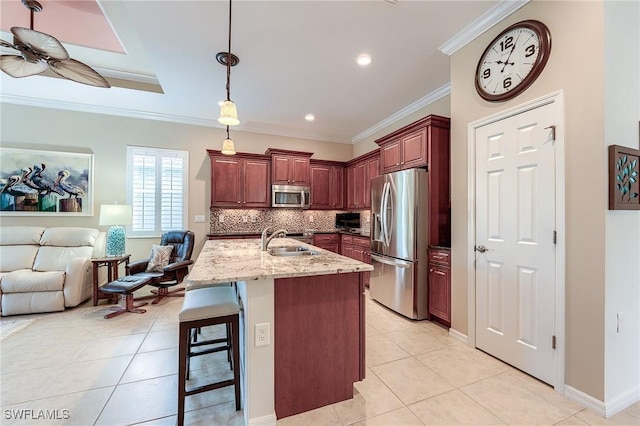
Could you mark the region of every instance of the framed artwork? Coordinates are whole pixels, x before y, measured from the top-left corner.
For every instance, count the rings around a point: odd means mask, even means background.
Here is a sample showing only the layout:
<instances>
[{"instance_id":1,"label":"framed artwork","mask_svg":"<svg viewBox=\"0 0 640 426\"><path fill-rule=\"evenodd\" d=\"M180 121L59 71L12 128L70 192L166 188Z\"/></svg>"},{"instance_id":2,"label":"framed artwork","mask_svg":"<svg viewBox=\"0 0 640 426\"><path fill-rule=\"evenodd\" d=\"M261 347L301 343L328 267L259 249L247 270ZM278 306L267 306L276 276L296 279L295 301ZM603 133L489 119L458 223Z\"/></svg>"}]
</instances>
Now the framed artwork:
<instances>
[{"instance_id":1,"label":"framed artwork","mask_svg":"<svg viewBox=\"0 0 640 426\"><path fill-rule=\"evenodd\" d=\"M36 150L0 147L0 216L93 216L93 154Z\"/></svg>"},{"instance_id":2,"label":"framed artwork","mask_svg":"<svg viewBox=\"0 0 640 426\"><path fill-rule=\"evenodd\" d=\"M617 145L609 145L609 210L640 210L640 150Z\"/></svg>"}]
</instances>

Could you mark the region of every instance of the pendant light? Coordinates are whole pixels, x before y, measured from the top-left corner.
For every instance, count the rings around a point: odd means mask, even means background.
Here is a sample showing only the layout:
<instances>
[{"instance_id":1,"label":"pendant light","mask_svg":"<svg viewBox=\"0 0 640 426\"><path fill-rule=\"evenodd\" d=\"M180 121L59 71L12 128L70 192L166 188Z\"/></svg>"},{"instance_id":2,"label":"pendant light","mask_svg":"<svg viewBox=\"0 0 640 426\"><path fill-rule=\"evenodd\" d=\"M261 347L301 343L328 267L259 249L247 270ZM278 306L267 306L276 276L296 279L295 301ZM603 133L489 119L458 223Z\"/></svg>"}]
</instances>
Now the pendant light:
<instances>
[{"instance_id":1,"label":"pendant light","mask_svg":"<svg viewBox=\"0 0 640 426\"><path fill-rule=\"evenodd\" d=\"M233 141L230 139L229 132L229 127L227 124L226 128L227 132L227 137L223 142L222 150L221 153L225 155L235 155L236 153Z\"/></svg>"},{"instance_id":2,"label":"pendant light","mask_svg":"<svg viewBox=\"0 0 640 426\"><path fill-rule=\"evenodd\" d=\"M216 54L216 58L219 63L226 66L227 68L226 90L227 96L226 100L221 103L221 112L218 121L222 124L229 126L238 125L239 123L236 105L230 98L230 83L231 67L237 65L239 62L239 58L231 53L231 35L232 9L231 0L229 0L228 52L220 52Z\"/></svg>"}]
</instances>

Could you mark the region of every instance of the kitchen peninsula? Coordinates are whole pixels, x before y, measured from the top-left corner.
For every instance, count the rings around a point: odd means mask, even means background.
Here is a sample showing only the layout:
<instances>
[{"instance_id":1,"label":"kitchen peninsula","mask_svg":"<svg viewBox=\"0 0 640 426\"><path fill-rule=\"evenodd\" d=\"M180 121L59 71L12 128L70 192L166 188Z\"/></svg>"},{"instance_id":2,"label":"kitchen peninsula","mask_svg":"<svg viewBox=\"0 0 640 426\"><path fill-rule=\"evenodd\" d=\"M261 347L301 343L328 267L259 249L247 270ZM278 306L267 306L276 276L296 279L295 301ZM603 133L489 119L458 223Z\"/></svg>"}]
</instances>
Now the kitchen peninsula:
<instances>
[{"instance_id":1,"label":"kitchen peninsula","mask_svg":"<svg viewBox=\"0 0 640 426\"><path fill-rule=\"evenodd\" d=\"M304 246L316 253L296 256L276 256L260 249L260 239L208 240L205 244L185 282L192 286L229 282L236 282L241 305L241 363L243 406L246 425L276 425L275 420L353 397L353 383L364 378L365 340L364 284L362 272L373 270L371 265L287 238L274 238L269 247ZM269 327L265 345L258 346L255 337L256 324Z\"/></svg>"}]
</instances>

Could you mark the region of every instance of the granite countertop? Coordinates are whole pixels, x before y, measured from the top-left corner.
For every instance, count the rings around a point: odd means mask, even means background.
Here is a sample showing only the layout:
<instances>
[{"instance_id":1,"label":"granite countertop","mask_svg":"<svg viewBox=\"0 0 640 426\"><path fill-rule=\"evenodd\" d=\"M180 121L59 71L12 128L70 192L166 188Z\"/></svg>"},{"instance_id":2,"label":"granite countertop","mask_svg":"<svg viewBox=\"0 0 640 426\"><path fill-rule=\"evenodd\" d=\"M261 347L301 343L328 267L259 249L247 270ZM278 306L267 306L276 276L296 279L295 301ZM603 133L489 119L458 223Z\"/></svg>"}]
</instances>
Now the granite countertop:
<instances>
[{"instance_id":1,"label":"granite countertop","mask_svg":"<svg viewBox=\"0 0 640 426\"><path fill-rule=\"evenodd\" d=\"M314 230L313 234L331 234L336 233L348 235L359 236L369 238L369 230L351 231L336 228L331 230ZM262 231L250 232L228 232L220 231L207 234L207 236L217 237L224 236L247 236L260 235ZM287 233L293 235L300 235L305 232L302 230L292 230ZM272 232L276 229L273 229L269 232Z\"/></svg>"},{"instance_id":2,"label":"granite countertop","mask_svg":"<svg viewBox=\"0 0 640 426\"><path fill-rule=\"evenodd\" d=\"M307 246L320 254L314 255L292 256L273 256L266 252L260 250L260 239L207 240L188 276L184 279L184 283L193 285L237 281L246 281L273 278L284 278L370 271L374 268L368 264L289 238L275 238L270 242L269 247L300 245Z\"/></svg>"}]
</instances>

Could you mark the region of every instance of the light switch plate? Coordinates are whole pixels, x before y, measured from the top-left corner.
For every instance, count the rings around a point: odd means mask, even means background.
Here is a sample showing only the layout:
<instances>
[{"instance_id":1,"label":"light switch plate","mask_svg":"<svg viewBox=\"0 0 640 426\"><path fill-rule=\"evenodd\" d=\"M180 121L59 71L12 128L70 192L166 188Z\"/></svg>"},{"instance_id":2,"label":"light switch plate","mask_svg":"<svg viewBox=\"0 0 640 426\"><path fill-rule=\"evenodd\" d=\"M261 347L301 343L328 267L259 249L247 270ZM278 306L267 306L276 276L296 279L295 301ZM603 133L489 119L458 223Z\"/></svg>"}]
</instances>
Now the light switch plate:
<instances>
[{"instance_id":1,"label":"light switch plate","mask_svg":"<svg viewBox=\"0 0 640 426\"><path fill-rule=\"evenodd\" d=\"M195 215L194 218L194 222L197 223L204 223L205 221L205 216L203 215Z\"/></svg>"},{"instance_id":2,"label":"light switch plate","mask_svg":"<svg viewBox=\"0 0 640 426\"><path fill-rule=\"evenodd\" d=\"M224 223L224 217L223 215L219 215L219 223Z\"/></svg>"}]
</instances>

